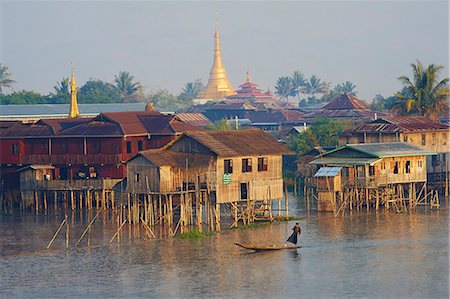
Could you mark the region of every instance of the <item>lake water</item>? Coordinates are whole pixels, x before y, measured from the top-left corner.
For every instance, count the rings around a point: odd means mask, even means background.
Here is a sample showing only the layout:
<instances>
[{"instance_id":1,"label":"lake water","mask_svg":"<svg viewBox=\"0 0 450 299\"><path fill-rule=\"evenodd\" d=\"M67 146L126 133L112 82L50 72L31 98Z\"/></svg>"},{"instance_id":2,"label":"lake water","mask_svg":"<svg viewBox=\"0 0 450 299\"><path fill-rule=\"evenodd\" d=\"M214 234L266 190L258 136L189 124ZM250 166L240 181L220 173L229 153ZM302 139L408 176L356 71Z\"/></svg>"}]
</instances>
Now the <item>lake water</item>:
<instances>
[{"instance_id":1,"label":"lake water","mask_svg":"<svg viewBox=\"0 0 450 299\"><path fill-rule=\"evenodd\" d=\"M49 251L43 251L62 219L62 215L32 215L0 216L0 298L115 298L119 297L148 298L345 298L353 297L394 298L449 298L449 232L448 209L435 210L423 209L410 213L380 212L362 212L336 217L329 213L304 213L302 201L292 197L290 203L291 213L306 217L298 221L303 229L300 242L303 247L295 251L288 250L254 253L236 246L234 242L261 244L283 244L296 221L279 222L253 229L226 229L219 233L199 240L179 239L146 240L142 231L125 227L122 243L108 244L117 227L115 222L103 215L94 223L89 238L91 246L87 246L87 238L74 250L74 244L90 220L85 214L83 219L72 220L71 237L71 248L67 255L64 249L64 236L59 236Z\"/></svg>"}]
</instances>

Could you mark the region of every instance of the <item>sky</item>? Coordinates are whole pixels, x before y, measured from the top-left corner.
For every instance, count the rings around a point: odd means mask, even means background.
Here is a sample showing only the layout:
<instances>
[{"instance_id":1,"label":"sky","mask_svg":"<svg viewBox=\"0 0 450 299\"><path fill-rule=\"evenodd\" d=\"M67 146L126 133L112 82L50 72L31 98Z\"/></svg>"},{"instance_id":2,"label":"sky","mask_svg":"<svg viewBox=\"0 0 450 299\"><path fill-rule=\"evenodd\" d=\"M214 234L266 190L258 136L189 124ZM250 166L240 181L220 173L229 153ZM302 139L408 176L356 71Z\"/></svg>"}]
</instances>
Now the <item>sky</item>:
<instances>
[{"instance_id":1,"label":"sky","mask_svg":"<svg viewBox=\"0 0 450 299\"><path fill-rule=\"evenodd\" d=\"M52 91L56 82L70 75L72 61L75 67L77 82L79 87L91 78L112 82L119 71L128 71L145 86L147 92L162 88L178 94L186 83L200 78L206 84L213 58L214 32L217 12L220 30L223 60L230 82L236 87L245 81L245 72L249 69L253 79L261 88L273 90L278 77L291 75L296 69L308 77L314 74L333 86L348 80L356 84L359 98L370 102L377 93L388 97L402 88L397 78L402 75L411 76L411 64L417 59L426 64L438 64L446 67L441 77L448 76L449 52L448 1L398 1L227 1L97 1L48 1L0 1L0 62L9 68L17 82L14 90L32 90L46 94Z\"/></svg>"}]
</instances>

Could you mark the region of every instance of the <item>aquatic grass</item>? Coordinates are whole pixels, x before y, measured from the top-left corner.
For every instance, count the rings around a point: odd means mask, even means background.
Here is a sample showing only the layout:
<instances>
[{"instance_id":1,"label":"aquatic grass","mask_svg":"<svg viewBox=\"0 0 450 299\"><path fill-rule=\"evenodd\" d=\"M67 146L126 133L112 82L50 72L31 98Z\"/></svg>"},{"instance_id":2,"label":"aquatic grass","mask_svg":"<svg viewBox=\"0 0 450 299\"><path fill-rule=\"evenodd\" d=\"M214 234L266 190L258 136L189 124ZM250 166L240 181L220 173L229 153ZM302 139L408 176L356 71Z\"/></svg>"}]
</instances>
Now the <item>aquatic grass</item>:
<instances>
[{"instance_id":1,"label":"aquatic grass","mask_svg":"<svg viewBox=\"0 0 450 299\"><path fill-rule=\"evenodd\" d=\"M206 237L215 235L215 232L202 232L196 229L183 233L177 236L178 239L188 239L195 240L200 239Z\"/></svg>"}]
</instances>

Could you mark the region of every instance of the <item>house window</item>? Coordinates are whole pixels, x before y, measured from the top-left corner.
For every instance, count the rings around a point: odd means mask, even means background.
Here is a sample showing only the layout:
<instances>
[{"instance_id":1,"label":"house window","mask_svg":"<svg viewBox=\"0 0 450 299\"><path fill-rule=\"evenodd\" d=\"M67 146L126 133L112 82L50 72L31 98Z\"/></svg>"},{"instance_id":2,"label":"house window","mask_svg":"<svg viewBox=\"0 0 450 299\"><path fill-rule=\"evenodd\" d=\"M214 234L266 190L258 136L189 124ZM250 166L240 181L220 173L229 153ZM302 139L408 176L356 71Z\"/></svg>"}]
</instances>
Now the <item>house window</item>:
<instances>
[{"instance_id":1,"label":"house window","mask_svg":"<svg viewBox=\"0 0 450 299\"><path fill-rule=\"evenodd\" d=\"M132 142L128 141L126 143L126 149L127 153L131 153L132 148L131 147L131 143Z\"/></svg>"},{"instance_id":2,"label":"house window","mask_svg":"<svg viewBox=\"0 0 450 299\"><path fill-rule=\"evenodd\" d=\"M395 162L394 163L393 172L394 174L398 174L399 172L399 162L397 161Z\"/></svg>"},{"instance_id":3,"label":"house window","mask_svg":"<svg viewBox=\"0 0 450 299\"><path fill-rule=\"evenodd\" d=\"M241 200L245 200L248 199L248 188L247 190L248 186L247 183L241 183L240 186L240 191L241 191L240 193L241 197L240 195Z\"/></svg>"},{"instance_id":4,"label":"house window","mask_svg":"<svg viewBox=\"0 0 450 299\"><path fill-rule=\"evenodd\" d=\"M418 167L421 168L422 168L422 160L418 160Z\"/></svg>"},{"instance_id":5,"label":"house window","mask_svg":"<svg viewBox=\"0 0 450 299\"><path fill-rule=\"evenodd\" d=\"M446 145L447 143L447 133L443 133L443 145Z\"/></svg>"},{"instance_id":6,"label":"house window","mask_svg":"<svg viewBox=\"0 0 450 299\"><path fill-rule=\"evenodd\" d=\"M436 133L432 133L432 145L435 145L436 143Z\"/></svg>"},{"instance_id":7,"label":"house window","mask_svg":"<svg viewBox=\"0 0 450 299\"><path fill-rule=\"evenodd\" d=\"M258 171L267 171L268 169L268 158L266 157L260 157L262 158L258 158Z\"/></svg>"},{"instance_id":8,"label":"house window","mask_svg":"<svg viewBox=\"0 0 450 299\"><path fill-rule=\"evenodd\" d=\"M228 159L224 160L224 173L229 173L229 174L233 173L233 164L231 159Z\"/></svg>"},{"instance_id":9,"label":"house window","mask_svg":"<svg viewBox=\"0 0 450 299\"><path fill-rule=\"evenodd\" d=\"M424 133L422 133L422 146L425 146L426 144L426 134Z\"/></svg>"},{"instance_id":10,"label":"house window","mask_svg":"<svg viewBox=\"0 0 450 299\"><path fill-rule=\"evenodd\" d=\"M15 143L11 145L11 152L13 155L18 153L18 144Z\"/></svg>"},{"instance_id":11,"label":"house window","mask_svg":"<svg viewBox=\"0 0 450 299\"><path fill-rule=\"evenodd\" d=\"M143 145L142 141L138 141L137 143L138 149L138 151L142 151L143 149Z\"/></svg>"},{"instance_id":12,"label":"house window","mask_svg":"<svg viewBox=\"0 0 450 299\"><path fill-rule=\"evenodd\" d=\"M243 173L247 172L251 172L252 170L252 160L249 158L245 158L247 159L242 159L242 171Z\"/></svg>"},{"instance_id":13,"label":"house window","mask_svg":"<svg viewBox=\"0 0 450 299\"><path fill-rule=\"evenodd\" d=\"M405 143L407 143L408 139L408 136L405 134L403 137Z\"/></svg>"},{"instance_id":14,"label":"house window","mask_svg":"<svg viewBox=\"0 0 450 299\"><path fill-rule=\"evenodd\" d=\"M405 173L411 173L411 161L406 161L405 166Z\"/></svg>"},{"instance_id":15,"label":"house window","mask_svg":"<svg viewBox=\"0 0 450 299\"><path fill-rule=\"evenodd\" d=\"M136 182L140 182L140 175L141 174L137 173L135 175L135 180Z\"/></svg>"},{"instance_id":16,"label":"house window","mask_svg":"<svg viewBox=\"0 0 450 299\"><path fill-rule=\"evenodd\" d=\"M369 166L369 176L374 176L375 174L375 167L373 166Z\"/></svg>"},{"instance_id":17,"label":"house window","mask_svg":"<svg viewBox=\"0 0 450 299\"><path fill-rule=\"evenodd\" d=\"M385 167L385 162L381 162L381 170L385 170L385 169L386 165Z\"/></svg>"}]
</instances>

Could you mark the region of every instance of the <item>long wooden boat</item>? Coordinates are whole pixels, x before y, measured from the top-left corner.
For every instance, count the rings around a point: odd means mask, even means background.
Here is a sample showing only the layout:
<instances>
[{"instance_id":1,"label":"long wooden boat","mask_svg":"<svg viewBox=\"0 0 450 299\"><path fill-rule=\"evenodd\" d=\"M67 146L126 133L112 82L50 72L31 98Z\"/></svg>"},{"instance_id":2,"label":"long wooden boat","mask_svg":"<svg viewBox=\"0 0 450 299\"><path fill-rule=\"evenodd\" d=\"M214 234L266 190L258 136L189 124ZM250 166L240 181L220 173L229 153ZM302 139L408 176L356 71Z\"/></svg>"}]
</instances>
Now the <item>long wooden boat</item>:
<instances>
[{"instance_id":1,"label":"long wooden boat","mask_svg":"<svg viewBox=\"0 0 450 299\"><path fill-rule=\"evenodd\" d=\"M243 248L256 251L267 251L274 250L293 249L297 249L302 247L300 246L280 246L274 245L264 246L251 244L247 244L235 243L237 245Z\"/></svg>"}]
</instances>

